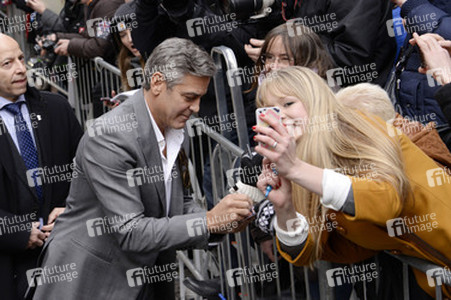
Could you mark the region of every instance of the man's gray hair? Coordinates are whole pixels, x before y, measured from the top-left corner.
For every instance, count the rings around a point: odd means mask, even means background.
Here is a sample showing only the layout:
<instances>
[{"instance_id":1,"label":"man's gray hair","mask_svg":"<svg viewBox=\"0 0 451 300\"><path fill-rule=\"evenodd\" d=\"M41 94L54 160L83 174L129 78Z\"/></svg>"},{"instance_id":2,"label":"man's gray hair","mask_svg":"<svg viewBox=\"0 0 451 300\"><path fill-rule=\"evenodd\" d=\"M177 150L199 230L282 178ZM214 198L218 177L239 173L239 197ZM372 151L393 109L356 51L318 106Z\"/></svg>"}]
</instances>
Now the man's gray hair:
<instances>
[{"instance_id":1,"label":"man's gray hair","mask_svg":"<svg viewBox=\"0 0 451 300\"><path fill-rule=\"evenodd\" d=\"M184 76L188 74L200 77L212 77L216 71L216 67L210 55L205 51L191 41L186 39L178 38L169 38L158 45L153 51L148 59L144 68L144 89L149 90L152 75L156 72L162 73L169 89L178 84L180 84Z\"/></svg>"}]
</instances>

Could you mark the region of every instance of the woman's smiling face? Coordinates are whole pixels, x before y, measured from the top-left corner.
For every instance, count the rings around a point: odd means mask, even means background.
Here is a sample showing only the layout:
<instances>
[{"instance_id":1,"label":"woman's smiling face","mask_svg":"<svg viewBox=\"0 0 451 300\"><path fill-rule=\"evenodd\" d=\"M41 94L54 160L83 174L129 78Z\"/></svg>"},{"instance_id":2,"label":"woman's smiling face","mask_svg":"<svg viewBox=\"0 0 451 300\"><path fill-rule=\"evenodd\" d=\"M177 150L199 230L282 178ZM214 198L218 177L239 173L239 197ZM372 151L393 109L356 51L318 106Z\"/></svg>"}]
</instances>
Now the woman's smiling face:
<instances>
[{"instance_id":1,"label":"woman's smiling face","mask_svg":"<svg viewBox=\"0 0 451 300\"><path fill-rule=\"evenodd\" d=\"M308 120L308 115L305 107L303 103L297 98L293 96L285 96L279 97L269 94L266 98L264 102L266 107L278 107L280 110L282 124L286 126L287 130L291 136L295 138L296 142L302 136Z\"/></svg>"}]
</instances>

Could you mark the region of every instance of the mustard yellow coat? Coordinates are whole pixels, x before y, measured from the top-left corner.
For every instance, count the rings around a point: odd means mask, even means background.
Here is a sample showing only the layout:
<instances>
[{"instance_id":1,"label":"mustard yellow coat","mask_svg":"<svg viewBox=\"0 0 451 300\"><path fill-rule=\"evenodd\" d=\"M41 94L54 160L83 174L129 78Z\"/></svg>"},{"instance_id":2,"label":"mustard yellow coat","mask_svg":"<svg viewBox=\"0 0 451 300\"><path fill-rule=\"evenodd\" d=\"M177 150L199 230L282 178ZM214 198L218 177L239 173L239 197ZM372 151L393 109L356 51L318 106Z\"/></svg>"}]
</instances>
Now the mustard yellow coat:
<instances>
[{"instance_id":1,"label":"mustard yellow coat","mask_svg":"<svg viewBox=\"0 0 451 300\"><path fill-rule=\"evenodd\" d=\"M373 256L377 251L388 250L395 254L402 254L428 260L440 266L451 268L451 266L422 250L417 244L405 241L396 236L390 237L387 230L387 220L407 217L409 229L424 241L451 261L451 177L440 173L435 162L417 147L404 135L399 135L399 139L406 170L413 192L404 203L395 190L389 183L366 180L352 180L355 204L355 217L336 211L336 220L338 224L332 232L322 231L321 242L323 249L322 260L343 263L354 263ZM314 245L310 235L302 251L297 257L293 258L282 250L277 240L279 252L289 262L299 266L308 264L308 258L314 249ZM435 288L428 285L426 274L414 269L414 273L419 285L431 296L435 295ZM413 222L415 215L419 221L420 216L436 222L431 230L426 230L424 226L411 227L418 224ZM446 296L451 297L451 288L445 289L443 284L442 288Z\"/></svg>"}]
</instances>

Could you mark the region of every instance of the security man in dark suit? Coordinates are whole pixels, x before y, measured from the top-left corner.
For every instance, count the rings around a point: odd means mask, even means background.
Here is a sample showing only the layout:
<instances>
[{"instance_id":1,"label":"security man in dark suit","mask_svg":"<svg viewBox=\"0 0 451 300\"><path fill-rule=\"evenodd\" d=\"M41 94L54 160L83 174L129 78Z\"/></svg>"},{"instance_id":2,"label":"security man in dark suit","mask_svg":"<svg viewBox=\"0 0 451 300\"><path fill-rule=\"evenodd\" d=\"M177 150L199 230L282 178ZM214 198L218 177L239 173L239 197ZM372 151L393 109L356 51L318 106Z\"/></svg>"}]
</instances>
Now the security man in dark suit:
<instances>
[{"instance_id":1,"label":"security man in dark suit","mask_svg":"<svg viewBox=\"0 0 451 300\"><path fill-rule=\"evenodd\" d=\"M27 271L36 268L37 259L44 243L53 228L54 221L64 210L66 198L68 194L71 179L76 175L72 171L76 149L83 132L67 100L58 95L39 91L27 85L27 74L23 54L17 42L6 34L0 34L0 288L3 299L23 299L28 286Z\"/></svg>"}]
</instances>

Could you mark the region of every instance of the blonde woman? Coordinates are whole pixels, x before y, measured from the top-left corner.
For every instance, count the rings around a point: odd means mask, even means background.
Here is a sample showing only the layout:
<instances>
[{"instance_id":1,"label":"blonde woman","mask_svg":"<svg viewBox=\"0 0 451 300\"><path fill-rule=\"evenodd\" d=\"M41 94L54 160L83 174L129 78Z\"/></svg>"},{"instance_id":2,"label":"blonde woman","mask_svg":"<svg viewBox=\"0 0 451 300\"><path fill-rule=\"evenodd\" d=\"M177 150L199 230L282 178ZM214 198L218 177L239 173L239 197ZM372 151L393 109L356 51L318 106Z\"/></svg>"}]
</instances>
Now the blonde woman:
<instances>
[{"instance_id":1,"label":"blonde woman","mask_svg":"<svg viewBox=\"0 0 451 300\"><path fill-rule=\"evenodd\" d=\"M281 125L275 118L261 115L261 119L270 124L272 128L259 126L252 127L258 134L254 139L261 144L254 149L265 157L264 164L275 163L278 177L266 166L257 186L264 192L269 184L273 188L268 197L273 204L276 214L274 224L278 241L278 248L284 258L295 265L308 265L319 259L342 263L354 263L370 257L383 250L429 260L442 267L451 267L451 178L407 138L377 117L358 112L345 106L336 100L334 94L319 76L309 69L300 67L289 67L275 72L271 80L264 80L257 93L257 106L278 106L281 110ZM435 290L428 285L425 274L413 269L418 284L432 296ZM335 217L333 230L323 230L332 221L329 217L333 212ZM416 222L433 222L432 230L418 230L427 226Z\"/></svg>"}]
</instances>

